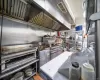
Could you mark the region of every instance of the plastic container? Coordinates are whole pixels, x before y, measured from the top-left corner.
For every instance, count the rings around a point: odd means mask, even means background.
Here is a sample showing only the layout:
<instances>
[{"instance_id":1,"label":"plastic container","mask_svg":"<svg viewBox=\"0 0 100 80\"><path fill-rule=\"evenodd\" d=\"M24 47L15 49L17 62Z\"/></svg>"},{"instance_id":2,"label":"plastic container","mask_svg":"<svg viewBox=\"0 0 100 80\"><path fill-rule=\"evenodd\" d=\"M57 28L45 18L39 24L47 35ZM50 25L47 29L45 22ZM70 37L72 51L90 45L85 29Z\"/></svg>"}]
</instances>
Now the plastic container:
<instances>
[{"instance_id":1,"label":"plastic container","mask_svg":"<svg viewBox=\"0 0 100 80\"><path fill-rule=\"evenodd\" d=\"M81 77L80 73L80 70L79 63L75 62L72 62L72 66L69 70L69 80L80 80L80 75Z\"/></svg>"},{"instance_id":2,"label":"plastic container","mask_svg":"<svg viewBox=\"0 0 100 80\"><path fill-rule=\"evenodd\" d=\"M82 30L82 25L77 26L75 27L76 31L78 31Z\"/></svg>"},{"instance_id":3,"label":"plastic container","mask_svg":"<svg viewBox=\"0 0 100 80\"><path fill-rule=\"evenodd\" d=\"M94 69L92 65L88 63L84 63L81 70L81 80L95 80L95 76Z\"/></svg>"}]
</instances>

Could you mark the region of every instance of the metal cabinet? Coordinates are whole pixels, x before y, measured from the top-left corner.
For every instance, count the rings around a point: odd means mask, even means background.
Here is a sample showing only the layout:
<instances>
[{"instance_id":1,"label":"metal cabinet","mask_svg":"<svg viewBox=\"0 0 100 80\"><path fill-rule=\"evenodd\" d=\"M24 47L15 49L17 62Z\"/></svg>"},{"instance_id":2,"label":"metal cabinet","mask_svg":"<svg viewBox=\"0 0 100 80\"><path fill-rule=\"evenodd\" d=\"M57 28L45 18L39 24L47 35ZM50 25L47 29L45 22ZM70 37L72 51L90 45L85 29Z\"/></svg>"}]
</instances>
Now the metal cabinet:
<instances>
[{"instance_id":1,"label":"metal cabinet","mask_svg":"<svg viewBox=\"0 0 100 80\"><path fill-rule=\"evenodd\" d=\"M39 52L40 56L40 66L41 66L48 62L49 60L50 62L50 49L48 49L50 48L43 50Z\"/></svg>"},{"instance_id":2,"label":"metal cabinet","mask_svg":"<svg viewBox=\"0 0 100 80\"><path fill-rule=\"evenodd\" d=\"M44 65L46 63L59 55L63 52L63 50L61 46L56 46L54 47L48 48L39 52L40 58L40 66Z\"/></svg>"},{"instance_id":3,"label":"metal cabinet","mask_svg":"<svg viewBox=\"0 0 100 80\"><path fill-rule=\"evenodd\" d=\"M56 57L62 53L63 51L62 47L60 46L55 46L57 47L52 47L50 52L51 54L51 59L55 58Z\"/></svg>"}]
</instances>

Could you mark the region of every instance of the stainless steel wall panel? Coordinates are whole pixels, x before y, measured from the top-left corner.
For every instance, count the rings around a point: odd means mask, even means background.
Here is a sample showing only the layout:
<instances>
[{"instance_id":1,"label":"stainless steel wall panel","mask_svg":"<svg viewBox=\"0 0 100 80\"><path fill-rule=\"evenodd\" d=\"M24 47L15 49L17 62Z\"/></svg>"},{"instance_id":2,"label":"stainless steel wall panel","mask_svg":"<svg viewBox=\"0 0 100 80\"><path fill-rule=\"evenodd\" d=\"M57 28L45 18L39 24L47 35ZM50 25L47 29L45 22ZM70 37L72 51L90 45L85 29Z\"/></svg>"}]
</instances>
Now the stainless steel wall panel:
<instances>
[{"instance_id":1,"label":"stainless steel wall panel","mask_svg":"<svg viewBox=\"0 0 100 80\"><path fill-rule=\"evenodd\" d=\"M46 30L40 28L36 25L33 24L33 26L31 26L27 24L20 23L14 20L10 20L10 19L4 17L3 22L3 26L2 41L2 45L6 45L21 44L30 43L34 41L41 41L41 36L45 35L50 34L51 31L46 29ZM1 16L0 19L1 21Z\"/></svg>"},{"instance_id":2,"label":"stainless steel wall panel","mask_svg":"<svg viewBox=\"0 0 100 80\"><path fill-rule=\"evenodd\" d=\"M31 43L29 42L35 41L39 41L39 38L35 35L33 30L31 28L24 24L19 23L9 20L8 20L4 18L3 23L3 28L2 41L2 45L18 44Z\"/></svg>"}]
</instances>

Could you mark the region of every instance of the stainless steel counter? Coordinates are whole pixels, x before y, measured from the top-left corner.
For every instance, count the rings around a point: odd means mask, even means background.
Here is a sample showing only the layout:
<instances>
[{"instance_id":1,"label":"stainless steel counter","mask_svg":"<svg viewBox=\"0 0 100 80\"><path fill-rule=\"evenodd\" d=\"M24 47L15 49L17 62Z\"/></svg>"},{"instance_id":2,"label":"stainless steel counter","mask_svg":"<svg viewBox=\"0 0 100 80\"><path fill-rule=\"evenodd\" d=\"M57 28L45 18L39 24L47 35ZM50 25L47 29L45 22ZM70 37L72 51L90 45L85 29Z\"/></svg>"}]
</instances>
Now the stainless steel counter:
<instances>
[{"instance_id":1,"label":"stainless steel counter","mask_svg":"<svg viewBox=\"0 0 100 80\"><path fill-rule=\"evenodd\" d=\"M68 51L64 52L58 56L47 63L41 67L40 68L47 76L51 78L51 80L69 80L66 78L58 72L59 68L63 65L63 62L64 64L69 57L70 56L72 55L72 52L66 52Z\"/></svg>"}]
</instances>

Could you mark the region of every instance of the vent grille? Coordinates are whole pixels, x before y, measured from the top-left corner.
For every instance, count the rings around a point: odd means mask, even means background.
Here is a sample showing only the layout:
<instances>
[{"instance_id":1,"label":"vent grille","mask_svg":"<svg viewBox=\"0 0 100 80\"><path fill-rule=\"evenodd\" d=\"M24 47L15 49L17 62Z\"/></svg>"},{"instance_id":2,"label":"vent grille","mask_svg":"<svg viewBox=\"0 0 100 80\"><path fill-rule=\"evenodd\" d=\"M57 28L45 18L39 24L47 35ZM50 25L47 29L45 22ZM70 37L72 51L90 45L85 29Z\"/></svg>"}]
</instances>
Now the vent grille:
<instances>
[{"instance_id":1,"label":"vent grille","mask_svg":"<svg viewBox=\"0 0 100 80\"><path fill-rule=\"evenodd\" d=\"M7 15L15 18L24 19L27 6L27 3L22 0L0 0L0 13L2 10L3 9L5 15ZM3 7L4 4L4 9Z\"/></svg>"},{"instance_id":2,"label":"vent grille","mask_svg":"<svg viewBox=\"0 0 100 80\"><path fill-rule=\"evenodd\" d=\"M32 18L29 22L34 23L38 25L43 26L48 28L52 28L55 23L53 19L52 19L48 16L42 12L39 13L39 14Z\"/></svg>"},{"instance_id":3,"label":"vent grille","mask_svg":"<svg viewBox=\"0 0 100 80\"><path fill-rule=\"evenodd\" d=\"M62 11L64 13L68 12L67 11L66 7L63 2L58 3L57 5L61 12Z\"/></svg>"}]
</instances>

